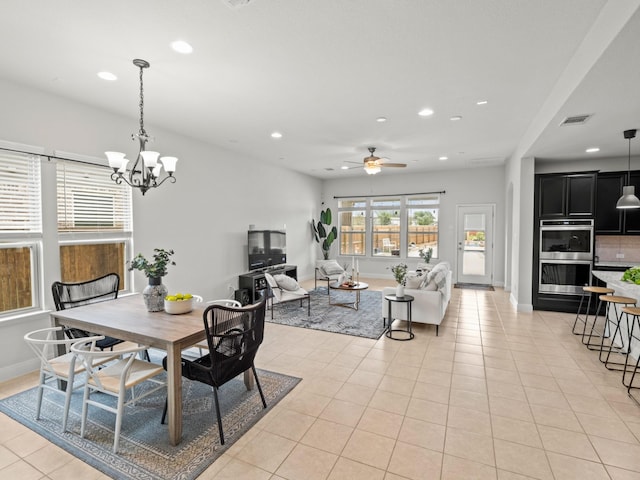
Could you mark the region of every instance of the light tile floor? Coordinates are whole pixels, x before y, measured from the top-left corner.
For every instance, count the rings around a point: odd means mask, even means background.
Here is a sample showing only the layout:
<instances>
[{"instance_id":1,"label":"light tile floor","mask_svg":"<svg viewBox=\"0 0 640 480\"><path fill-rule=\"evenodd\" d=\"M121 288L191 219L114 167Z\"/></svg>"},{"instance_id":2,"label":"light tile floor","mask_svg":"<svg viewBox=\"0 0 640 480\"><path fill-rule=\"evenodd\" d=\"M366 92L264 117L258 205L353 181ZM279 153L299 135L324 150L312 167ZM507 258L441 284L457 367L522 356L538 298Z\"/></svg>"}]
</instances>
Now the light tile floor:
<instances>
[{"instance_id":1,"label":"light tile floor","mask_svg":"<svg viewBox=\"0 0 640 480\"><path fill-rule=\"evenodd\" d=\"M414 324L415 340L401 343L382 337L379 341L267 323L265 339L258 356L257 366L304 378L301 384L201 475L201 479L373 480L430 479L610 479L619 480L640 479L640 407L626 395L619 372L610 372L570 333L574 315L552 312L517 313L509 302L507 293L455 289L438 338L433 326ZM0 479L100 479L106 477L12 420L0 414ZM29 375L0 384L0 397L34 386L37 376ZM389 282L370 280L371 289L378 289Z\"/></svg>"}]
</instances>

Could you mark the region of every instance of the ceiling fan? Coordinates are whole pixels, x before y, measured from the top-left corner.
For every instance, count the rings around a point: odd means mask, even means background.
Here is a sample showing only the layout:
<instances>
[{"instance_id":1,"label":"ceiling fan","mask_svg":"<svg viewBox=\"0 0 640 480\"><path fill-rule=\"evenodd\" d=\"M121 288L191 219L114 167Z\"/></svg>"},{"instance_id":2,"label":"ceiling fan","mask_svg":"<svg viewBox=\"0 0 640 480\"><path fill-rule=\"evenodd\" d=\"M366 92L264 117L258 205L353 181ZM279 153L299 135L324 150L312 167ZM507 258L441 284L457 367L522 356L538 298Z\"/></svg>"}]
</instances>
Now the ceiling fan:
<instances>
[{"instance_id":1,"label":"ceiling fan","mask_svg":"<svg viewBox=\"0 0 640 480\"><path fill-rule=\"evenodd\" d=\"M367 147L370 154L369 156L364 158L364 170L369 174L375 174L380 172L382 167L399 167L401 168L406 167L406 164L400 163L389 163L385 161L386 159L374 155L376 148L374 147ZM351 163L356 163L354 162L348 162Z\"/></svg>"}]
</instances>

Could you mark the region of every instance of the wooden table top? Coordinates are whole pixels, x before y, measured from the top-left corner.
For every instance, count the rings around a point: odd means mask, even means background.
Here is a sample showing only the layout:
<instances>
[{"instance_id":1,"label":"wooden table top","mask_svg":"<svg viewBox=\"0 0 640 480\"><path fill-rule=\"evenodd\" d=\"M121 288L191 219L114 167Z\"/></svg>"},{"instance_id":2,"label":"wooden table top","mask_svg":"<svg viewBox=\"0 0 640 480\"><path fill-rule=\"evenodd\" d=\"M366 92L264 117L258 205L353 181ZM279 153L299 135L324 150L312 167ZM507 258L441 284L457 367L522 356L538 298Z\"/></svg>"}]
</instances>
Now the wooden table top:
<instances>
[{"instance_id":1,"label":"wooden table top","mask_svg":"<svg viewBox=\"0 0 640 480\"><path fill-rule=\"evenodd\" d=\"M138 342L147 345L163 348L168 344L196 342L204 338L204 325L202 317L203 311L206 305L198 305L189 313L174 315L163 312L148 312L141 295L137 294L122 297L112 300L73 308L66 310L51 312L60 324L76 327L106 335Z\"/></svg>"}]
</instances>

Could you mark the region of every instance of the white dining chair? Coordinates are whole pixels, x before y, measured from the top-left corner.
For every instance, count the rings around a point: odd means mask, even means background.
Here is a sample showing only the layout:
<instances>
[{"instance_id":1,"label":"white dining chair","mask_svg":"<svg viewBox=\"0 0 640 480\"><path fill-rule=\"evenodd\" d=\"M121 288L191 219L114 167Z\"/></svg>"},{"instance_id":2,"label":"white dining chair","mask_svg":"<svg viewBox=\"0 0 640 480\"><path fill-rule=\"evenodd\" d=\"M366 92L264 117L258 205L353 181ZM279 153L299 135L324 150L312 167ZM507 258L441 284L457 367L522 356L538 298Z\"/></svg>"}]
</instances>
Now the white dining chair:
<instances>
[{"instance_id":1,"label":"white dining chair","mask_svg":"<svg viewBox=\"0 0 640 480\"><path fill-rule=\"evenodd\" d=\"M76 381L76 375L85 370L83 362L78 362L75 354L70 351L71 345L79 340L63 338L63 327L59 326L36 330L25 334L23 338L29 347L34 351L40 362L40 371L37 395L36 414L36 420L40 419L42 401L44 390L65 395L62 423L62 432L66 431L69 408L73 390L83 387L84 382ZM94 367L118 358L113 352L106 352L105 356L94 361ZM97 341L104 338L100 336L84 337L88 340ZM59 388L58 380L66 383L66 389ZM62 347L66 353L58 355L58 349Z\"/></svg>"},{"instance_id":2,"label":"white dining chair","mask_svg":"<svg viewBox=\"0 0 640 480\"><path fill-rule=\"evenodd\" d=\"M104 358L108 353L96 349L96 340L88 341L84 339L75 343L71 347L71 351L77 355L87 372L87 378L84 389L81 426L81 437L84 437L89 404L115 414L116 418L114 436L113 452L117 453L121 428L124 412L124 408L161 389L166 389L166 382L153 378L165 371L162 366L136 358L139 353L147 349L147 345L117 350L120 357L117 361L99 369L93 367L96 360ZM115 408L89 397L94 391L117 397L117 407ZM153 382L155 386L146 390L142 395L135 396L134 387L146 381ZM130 400L126 399L128 390L132 390Z\"/></svg>"}]
</instances>

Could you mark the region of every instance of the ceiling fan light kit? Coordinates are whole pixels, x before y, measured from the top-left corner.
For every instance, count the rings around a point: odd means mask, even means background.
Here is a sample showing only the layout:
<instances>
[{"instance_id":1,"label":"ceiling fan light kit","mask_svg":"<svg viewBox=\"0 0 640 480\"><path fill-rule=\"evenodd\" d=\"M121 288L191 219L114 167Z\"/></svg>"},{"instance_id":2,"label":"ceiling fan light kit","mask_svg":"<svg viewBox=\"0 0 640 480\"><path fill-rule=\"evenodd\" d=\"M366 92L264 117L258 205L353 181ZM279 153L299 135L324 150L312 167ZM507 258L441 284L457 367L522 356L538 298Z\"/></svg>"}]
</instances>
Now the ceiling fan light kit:
<instances>
[{"instance_id":1,"label":"ceiling fan light kit","mask_svg":"<svg viewBox=\"0 0 640 480\"><path fill-rule=\"evenodd\" d=\"M364 169L367 174L373 175L378 173L381 171L381 167L399 167L401 168L406 167L406 164L398 163L387 163L383 162L381 158L374 155L376 147L367 147L370 154L369 156L364 158Z\"/></svg>"},{"instance_id":2,"label":"ceiling fan light kit","mask_svg":"<svg viewBox=\"0 0 640 480\"><path fill-rule=\"evenodd\" d=\"M616 208L621 209L635 209L640 208L640 200L635 194L635 186L631 185L623 186L623 191L622 195L616 204ZM625 140L627 138L629 142L628 153L628 181L630 184L630 168L631 154L630 147L632 138L635 138L637 130L635 129L630 129L623 132Z\"/></svg>"}]
</instances>

